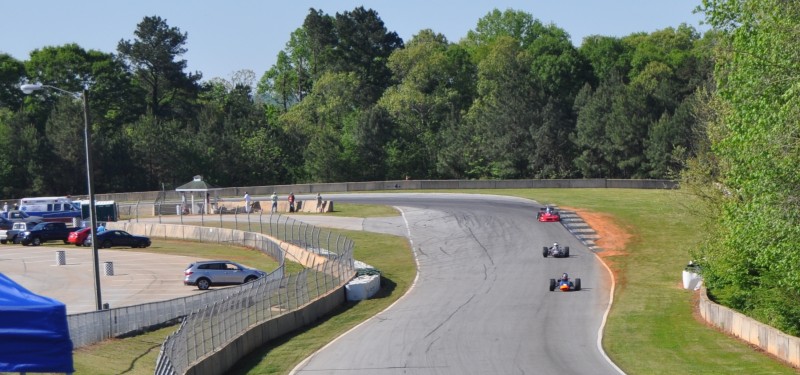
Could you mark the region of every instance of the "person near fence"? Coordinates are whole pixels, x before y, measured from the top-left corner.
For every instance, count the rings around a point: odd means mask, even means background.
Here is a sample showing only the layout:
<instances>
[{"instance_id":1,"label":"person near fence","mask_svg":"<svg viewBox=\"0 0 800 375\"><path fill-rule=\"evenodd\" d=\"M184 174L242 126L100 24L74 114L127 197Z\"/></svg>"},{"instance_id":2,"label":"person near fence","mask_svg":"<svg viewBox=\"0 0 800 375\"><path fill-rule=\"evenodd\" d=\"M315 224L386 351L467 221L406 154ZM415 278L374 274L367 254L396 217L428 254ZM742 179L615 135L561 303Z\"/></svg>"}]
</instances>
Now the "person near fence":
<instances>
[{"instance_id":1,"label":"person near fence","mask_svg":"<svg viewBox=\"0 0 800 375\"><path fill-rule=\"evenodd\" d=\"M251 198L248 192L245 192L244 198L245 204L245 210L248 214L250 212L251 208Z\"/></svg>"},{"instance_id":2,"label":"person near fence","mask_svg":"<svg viewBox=\"0 0 800 375\"><path fill-rule=\"evenodd\" d=\"M289 207L289 212L295 212L295 197L292 191L289 195L288 197Z\"/></svg>"},{"instance_id":3,"label":"person near fence","mask_svg":"<svg viewBox=\"0 0 800 375\"><path fill-rule=\"evenodd\" d=\"M8 210L8 202L4 202L3 207L3 212L7 212Z\"/></svg>"},{"instance_id":4,"label":"person near fence","mask_svg":"<svg viewBox=\"0 0 800 375\"><path fill-rule=\"evenodd\" d=\"M316 210L318 212L322 212L323 205L322 200L321 194L319 193L317 193L316 199L317 203Z\"/></svg>"},{"instance_id":5,"label":"person near fence","mask_svg":"<svg viewBox=\"0 0 800 375\"><path fill-rule=\"evenodd\" d=\"M273 213L277 211L278 200L278 196L276 192L273 192L273 193L271 197L272 204L271 211Z\"/></svg>"}]
</instances>

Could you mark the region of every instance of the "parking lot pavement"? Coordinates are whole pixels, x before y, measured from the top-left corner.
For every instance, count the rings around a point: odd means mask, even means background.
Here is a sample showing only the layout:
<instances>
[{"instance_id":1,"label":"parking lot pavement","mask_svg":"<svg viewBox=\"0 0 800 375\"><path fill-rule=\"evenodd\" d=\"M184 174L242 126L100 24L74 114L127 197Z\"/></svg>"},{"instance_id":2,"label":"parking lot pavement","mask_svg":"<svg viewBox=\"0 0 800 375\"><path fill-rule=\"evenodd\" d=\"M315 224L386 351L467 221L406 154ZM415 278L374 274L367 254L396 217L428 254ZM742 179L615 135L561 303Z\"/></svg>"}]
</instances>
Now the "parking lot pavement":
<instances>
[{"instance_id":1,"label":"parking lot pavement","mask_svg":"<svg viewBox=\"0 0 800 375\"><path fill-rule=\"evenodd\" d=\"M94 311L96 306L91 248L65 245L24 246L23 245L0 245L0 271L24 287L35 293L56 299L66 305L68 314ZM197 288L183 285L183 272L188 265L199 258L138 252L128 248L119 250L99 249L99 266L102 304L108 303L110 308L160 301L202 293ZM401 217L369 219L303 215L295 218L314 225L353 230L367 230L402 235L404 228ZM106 262L111 262L114 275L106 275ZM58 265L58 251L64 251L64 265ZM165 222L179 222L180 218L168 217Z\"/></svg>"},{"instance_id":2,"label":"parking lot pavement","mask_svg":"<svg viewBox=\"0 0 800 375\"><path fill-rule=\"evenodd\" d=\"M92 255L91 248L68 245L58 246L49 245L43 246L0 245L0 271L32 292L56 299L66 304L68 314L92 311L96 308ZM132 249L113 250L99 249L100 280L102 303L108 303L111 308L165 300L202 293L196 288L183 285L183 270L197 258L191 257L137 252ZM58 251L64 251L65 265L58 265ZM113 264L113 275L106 275L106 262Z\"/></svg>"}]
</instances>

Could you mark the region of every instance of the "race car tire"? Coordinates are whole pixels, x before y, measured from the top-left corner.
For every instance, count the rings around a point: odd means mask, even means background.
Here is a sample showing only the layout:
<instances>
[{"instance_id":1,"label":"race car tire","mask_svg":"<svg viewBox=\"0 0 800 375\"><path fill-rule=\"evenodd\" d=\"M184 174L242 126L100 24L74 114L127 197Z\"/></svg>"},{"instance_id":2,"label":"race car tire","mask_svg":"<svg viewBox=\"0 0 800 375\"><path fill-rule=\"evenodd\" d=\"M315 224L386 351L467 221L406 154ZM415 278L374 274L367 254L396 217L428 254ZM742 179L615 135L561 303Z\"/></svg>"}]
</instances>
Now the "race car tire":
<instances>
[{"instance_id":1,"label":"race car tire","mask_svg":"<svg viewBox=\"0 0 800 375\"><path fill-rule=\"evenodd\" d=\"M581 289L581 280L580 278L576 278L574 283L574 287L576 291L580 291Z\"/></svg>"},{"instance_id":2,"label":"race car tire","mask_svg":"<svg viewBox=\"0 0 800 375\"><path fill-rule=\"evenodd\" d=\"M543 257L545 257L545 259L548 255L548 249L547 247L543 247Z\"/></svg>"},{"instance_id":3,"label":"race car tire","mask_svg":"<svg viewBox=\"0 0 800 375\"><path fill-rule=\"evenodd\" d=\"M569 257L569 247L567 247L569 246L565 247L565 252L564 250L565 257Z\"/></svg>"},{"instance_id":4,"label":"race car tire","mask_svg":"<svg viewBox=\"0 0 800 375\"><path fill-rule=\"evenodd\" d=\"M550 279L550 283L549 288L550 291L554 291L556 287L556 280L554 279Z\"/></svg>"}]
</instances>

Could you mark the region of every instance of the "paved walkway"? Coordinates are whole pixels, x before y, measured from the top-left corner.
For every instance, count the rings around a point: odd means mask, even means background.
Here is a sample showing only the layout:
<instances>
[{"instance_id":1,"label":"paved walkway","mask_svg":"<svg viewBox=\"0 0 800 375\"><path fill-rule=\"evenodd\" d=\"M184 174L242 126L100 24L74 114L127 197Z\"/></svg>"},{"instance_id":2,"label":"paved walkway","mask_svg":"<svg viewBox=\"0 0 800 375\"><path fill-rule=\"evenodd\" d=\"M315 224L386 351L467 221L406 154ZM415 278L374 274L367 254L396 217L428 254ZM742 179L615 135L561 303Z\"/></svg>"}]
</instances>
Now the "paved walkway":
<instances>
[{"instance_id":1,"label":"paved walkway","mask_svg":"<svg viewBox=\"0 0 800 375\"><path fill-rule=\"evenodd\" d=\"M96 309L92 255L91 248L68 245L46 245L40 246L0 245L0 271L27 289L35 293L56 299L66 304L68 314L92 311ZM196 294L200 291L196 288L183 285L183 269L197 258L190 257L138 252L132 249L123 249L117 250L99 249L100 280L102 303L108 303L112 308L170 299ZM113 275L105 275L105 262L113 262ZM58 265L58 251L65 251L65 265Z\"/></svg>"}]
</instances>

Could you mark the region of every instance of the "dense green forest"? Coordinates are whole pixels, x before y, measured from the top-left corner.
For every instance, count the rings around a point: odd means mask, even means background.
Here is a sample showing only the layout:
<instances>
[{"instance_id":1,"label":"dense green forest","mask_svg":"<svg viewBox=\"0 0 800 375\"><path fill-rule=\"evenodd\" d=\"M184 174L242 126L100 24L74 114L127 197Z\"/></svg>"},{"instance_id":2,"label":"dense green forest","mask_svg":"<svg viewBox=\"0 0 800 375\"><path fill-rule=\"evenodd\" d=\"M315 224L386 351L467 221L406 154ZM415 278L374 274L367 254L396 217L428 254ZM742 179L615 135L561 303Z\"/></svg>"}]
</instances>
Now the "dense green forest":
<instances>
[{"instance_id":1,"label":"dense green forest","mask_svg":"<svg viewBox=\"0 0 800 375\"><path fill-rule=\"evenodd\" d=\"M800 197L800 103L797 96L800 91L800 2L779 0L705 0L704 4L706 17L720 34L715 54L715 91L705 97L702 111L698 111L706 146L701 147L684 172L683 187L704 198L708 205L699 211L709 219L709 228L698 228L708 233L707 240L696 250L696 257L702 266L704 278L711 294L716 300L795 336L800 336Z\"/></svg>"},{"instance_id":2,"label":"dense green forest","mask_svg":"<svg viewBox=\"0 0 800 375\"><path fill-rule=\"evenodd\" d=\"M431 29L421 30L408 42L389 30L375 11L361 7L332 15L313 9L288 39L276 62L259 80L252 71L240 71L228 78L203 79L201 72L186 72L187 33L158 16L146 17L133 28L133 39L121 39L115 52L85 50L78 45L44 46L33 51L25 62L0 53L0 195L6 198L42 195L86 194L81 100L49 89L25 95L18 89L21 82L38 82L77 92L88 88L96 192L101 193L171 189L199 174L218 186L244 186L315 182L415 179L615 178L674 178L698 148L696 139L698 93L712 90L714 34L701 35L686 25L622 37L591 36L576 48L564 30L516 10L491 11L461 40L453 43Z\"/></svg>"}]
</instances>

